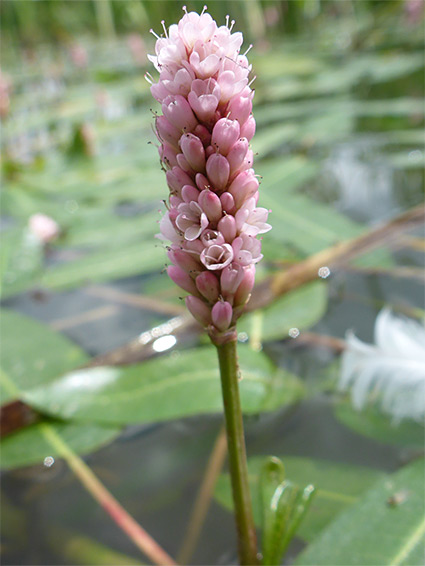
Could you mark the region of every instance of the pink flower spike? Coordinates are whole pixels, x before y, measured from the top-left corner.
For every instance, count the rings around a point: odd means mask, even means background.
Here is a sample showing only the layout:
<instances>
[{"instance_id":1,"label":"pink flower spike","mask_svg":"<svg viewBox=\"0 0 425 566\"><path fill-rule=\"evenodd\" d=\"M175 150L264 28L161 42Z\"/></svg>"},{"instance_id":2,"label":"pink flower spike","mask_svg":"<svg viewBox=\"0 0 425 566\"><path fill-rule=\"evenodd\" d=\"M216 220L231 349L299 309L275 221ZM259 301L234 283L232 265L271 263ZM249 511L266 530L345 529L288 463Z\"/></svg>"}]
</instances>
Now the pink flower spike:
<instances>
[{"instance_id":1,"label":"pink flower spike","mask_svg":"<svg viewBox=\"0 0 425 566\"><path fill-rule=\"evenodd\" d=\"M218 298L220 290L219 286L219 282L216 276L210 271L205 271L196 276L196 286L199 291L210 303L214 303Z\"/></svg>"},{"instance_id":2,"label":"pink flower spike","mask_svg":"<svg viewBox=\"0 0 425 566\"><path fill-rule=\"evenodd\" d=\"M209 221L215 223L219 221L222 216L222 209L221 202L219 198L213 191L209 190L203 190L199 195L198 201L200 206L206 215Z\"/></svg>"},{"instance_id":3,"label":"pink flower spike","mask_svg":"<svg viewBox=\"0 0 425 566\"><path fill-rule=\"evenodd\" d=\"M177 266L172 265L167 268L167 273L170 278L180 287L184 290L191 294L196 296L198 295L198 291L195 284L193 280L188 273Z\"/></svg>"},{"instance_id":4,"label":"pink flower spike","mask_svg":"<svg viewBox=\"0 0 425 566\"><path fill-rule=\"evenodd\" d=\"M213 244L203 250L200 256L201 262L210 270L220 270L230 264L233 258L233 251L232 247L228 244L224 244L220 245Z\"/></svg>"},{"instance_id":5,"label":"pink flower spike","mask_svg":"<svg viewBox=\"0 0 425 566\"><path fill-rule=\"evenodd\" d=\"M225 118L221 118L215 125L213 129L211 143L213 147L217 149L222 155L226 156L229 152L240 136L240 126L237 120L233 120Z\"/></svg>"},{"instance_id":6,"label":"pink flower spike","mask_svg":"<svg viewBox=\"0 0 425 566\"><path fill-rule=\"evenodd\" d=\"M206 303L197 297L193 296L188 296L185 300L186 306L192 315L202 326L207 327L211 322L211 309L206 304Z\"/></svg>"},{"instance_id":7,"label":"pink flower spike","mask_svg":"<svg viewBox=\"0 0 425 566\"><path fill-rule=\"evenodd\" d=\"M219 154L213 154L208 158L206 166L207 175L216 191L220 191L224 190L227 184L229 178L230 172L230 168L229 163L225 157Z\"/></svg>"},{"instance_id":8,"label":"pink flower spike","mask_svg":"<svg viewBox=\"0 0 425 566\"><path fill-rule=\"evenodd\" d=\"M229 302L223 301L219 301L212 307L211 314L212 322L217 329L222 332L228 329L231 323L232 319L233 311L232 307Z\"/></svg>"}]
</instances>

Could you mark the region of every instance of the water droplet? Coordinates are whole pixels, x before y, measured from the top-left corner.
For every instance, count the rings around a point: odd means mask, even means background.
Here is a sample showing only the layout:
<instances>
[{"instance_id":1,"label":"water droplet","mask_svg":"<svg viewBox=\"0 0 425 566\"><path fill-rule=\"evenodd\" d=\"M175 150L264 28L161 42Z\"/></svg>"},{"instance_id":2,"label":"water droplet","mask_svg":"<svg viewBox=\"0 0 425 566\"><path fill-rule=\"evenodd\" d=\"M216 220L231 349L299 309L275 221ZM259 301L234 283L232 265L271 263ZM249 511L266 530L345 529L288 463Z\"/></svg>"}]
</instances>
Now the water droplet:
<instances>
[{"instance_id":1,"label":"water droplet","mask_svg":"<svg viewBox=\"0 0 425 566\"><path fill-rule=\"evenodd\" d=\"M417 149L409 152L408 157L409 161L413 163L419 163L422 159L422 151L418 149Z\"/></svg>"},{"instance_id":2,"label":"water droplet","mask_svg":"<svg viewBox=\"0 0 425 566\"><path fill-rule=\"evenodd\" d=\"M78 209L79 207L78 203L74 200L67 200L65 204L65 210L71 214L75 213Z\"/></svg>"},{"instance_id":3,"label":"water droplet","mask_svg":"<svg viewBox=\"0 0 425 566\"><path fill-rule=\"evenodd\" d=\"M291 328L288 333L291 338L297 338L300 334L300 333L299 329L294 327L295 328Z\"/></svg>"},{"instance_id":4,"label":"water droplet","mask_svg":"<svg viewBox=\"0 0 425 566\"><path fill-rule=\"evenodd\" d=\"M325 279L329 276L331 272L329 268L330 267L324 266L322 267L320 267L318 271L318 274L320 278Z\"/></svg>"},{"instance_id":5,"label":"water droplet","mask_svg":"<svg viewBox=\"0 0 425 566\"><path fill-rule=\"evenodd\" d=\"M44 466L50 468L55 462L54 458L51 456L47 456L44 460Z\"/></svg>"},{"instance_id":6,"label":"water droplet","mask_svg":"<svg viewBox=\"0 0 425 566\"><path fill-rule=\"evenodd\" d=\"M162 352L167 350L171 348L175 345L177 341L176 337L172 335L167 335L169 336L163 336L159 338L152 344L152 348L157 352Z\"/></svg>"},{"instance_id":7,"label":"water droplet","mask_svg":"<svg viewBox=\"0 0 425 566\"><path fill-rule=\"evenodd\" d=\"M238 332L238 337L237 337L239 342L243 343L247 342L249 338L247 333L245 332L240 332L239 334Z\"/></svg>"}]
</instances>

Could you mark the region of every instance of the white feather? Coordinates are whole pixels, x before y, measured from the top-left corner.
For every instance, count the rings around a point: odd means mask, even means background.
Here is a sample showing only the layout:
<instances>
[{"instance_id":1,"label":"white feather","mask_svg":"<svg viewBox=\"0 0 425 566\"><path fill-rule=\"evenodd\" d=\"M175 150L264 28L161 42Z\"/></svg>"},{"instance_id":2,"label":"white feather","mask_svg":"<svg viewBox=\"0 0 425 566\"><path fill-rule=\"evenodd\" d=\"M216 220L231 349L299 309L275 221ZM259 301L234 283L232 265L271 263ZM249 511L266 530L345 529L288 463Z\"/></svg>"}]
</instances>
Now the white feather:
<instances>
[{"instance_id":1,"label":"white feather","mask_svg":"<svg viewBox=\"0 0 425 566\"><path fill-rule=\"evenodd\" d=\"M423 422L425 415L425 327L414 320L396 317L389 309L383 309L377 317L374 331L375 345L369 345L359 340L351 332L347 336L347 347L342 356L342 367L339 388L344 391L351 389L352 400L354 407L360 410L369 402L378 402L384 412L392 416L395 422L407 418Z\"/></svg>"}]
</instances>

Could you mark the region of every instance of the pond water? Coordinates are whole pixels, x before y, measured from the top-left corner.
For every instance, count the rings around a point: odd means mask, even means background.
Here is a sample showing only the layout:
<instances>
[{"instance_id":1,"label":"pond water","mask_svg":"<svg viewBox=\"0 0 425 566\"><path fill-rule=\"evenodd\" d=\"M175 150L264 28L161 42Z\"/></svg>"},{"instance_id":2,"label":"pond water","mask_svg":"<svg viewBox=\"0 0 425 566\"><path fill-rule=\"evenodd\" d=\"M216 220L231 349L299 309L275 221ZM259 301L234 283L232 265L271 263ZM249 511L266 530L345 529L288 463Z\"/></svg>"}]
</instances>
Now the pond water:
<instances>
[{"instance_id":1,"label":"pond water","mask_svg":"<svg viewBox=\"0 0 425 566\"><path fill-rule=\"evenodd\" d=\"M3 143L9 173L3 197L4 231L12 249L17 249L29 215L40 210L54 216L64 229L61 238L27 274L9 264L4 307L41 321L65 335L91 356L103 355L134 340L139 334L178 314L178 295L158 273L165 259L151 261L144 251L155 233L159 202L166 190L153 147L147 147L151 119L147 89L141 80L142 70L132 62L122 43L117 42L113 60L96 60L86 69L62 68L48 48L36 67L24 62L19 72L8 69L15 82L15 106L5 124ZM276 206L276 236L271 237L262 278L276 270L280 260L294 262L338 241L337 214L360 224L365 231L422 202L424 150L420 132L424 118L419 104L423 60L406 38L394 48L376 45L374 50L311 53L308 42L253 55L258 84L258 169L263 175L264 194L279 195L274 184L282 183L282 201L294 193L307 200L287 205L300 216L313 215L323 206L329 207L329 223L336 236L313 245L290 231L282 238L277 225L286 222ZM127 427L116 440L86 456L86 462L121 503L172 556L177 556L207 462L222 422L219 414ZM2 472L3 564L119 564L141 563L140 554L84 490L61 459L49 467L39 464ZM334 384L339 371L337 352L313 343L301 344L285 335L262 344L263 352L281 367L302 378L309 394L294 405L245 419L248 455L294 456L340 462L393 473L417 453L407 445L378 442L345 426L335 415ZM310 334L343 338L350 328L365 342L372 342L375 317L385 304L410 317L423 315L423 253L412 244L424 236L419 229L409 232L412 242L398 245L382 264L352 265L330 272L325 313L307 326ZM232 515L213 499L192 562L196 564L236 564L234 529ZM137 304L137 295L168 305L166 311ZM197 347L198 335L192 333L178 341L175 348ZM285 560L289 565L306 542L295 538ZM102 53L101 46L91 42L89 53ZM105 546L105 556L92 543ZM280 70L274 81L272 65ZM274 182L266 175L274 171Z\"/></svg>"}]
</instances>

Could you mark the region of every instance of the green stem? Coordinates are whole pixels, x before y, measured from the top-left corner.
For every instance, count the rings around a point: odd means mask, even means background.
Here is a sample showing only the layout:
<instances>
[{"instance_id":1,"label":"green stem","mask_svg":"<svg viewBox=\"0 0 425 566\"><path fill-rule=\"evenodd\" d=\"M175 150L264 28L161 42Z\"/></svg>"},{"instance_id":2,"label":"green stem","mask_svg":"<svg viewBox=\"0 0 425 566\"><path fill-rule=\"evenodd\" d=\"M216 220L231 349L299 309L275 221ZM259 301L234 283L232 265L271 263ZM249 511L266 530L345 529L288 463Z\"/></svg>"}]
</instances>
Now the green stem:
<instances>
[{"instance_id":1,"label":"green stem","mask_svg":"<svg viewBox=\"0 0 425 566\"><path fill-rule=\"evenodd\" d=\"M253 518L251 499L249 489L245 442L241 407L239 394L236 340L232 340L222 344L216 345L219 359L227 437L229 465L231 477L235 517L238 536L238 544L240 564L244 566L253 566L258 564L256 533Z\"/></svg>"}]
</instances>

